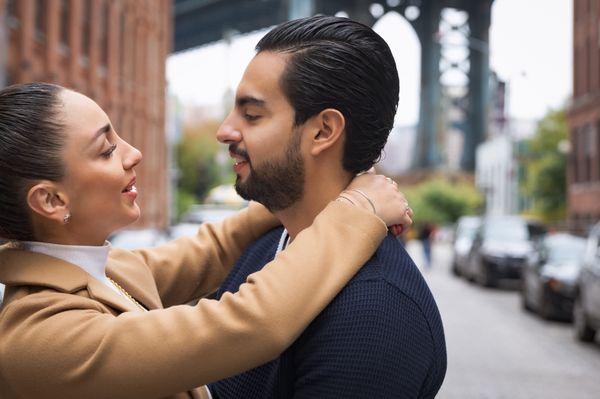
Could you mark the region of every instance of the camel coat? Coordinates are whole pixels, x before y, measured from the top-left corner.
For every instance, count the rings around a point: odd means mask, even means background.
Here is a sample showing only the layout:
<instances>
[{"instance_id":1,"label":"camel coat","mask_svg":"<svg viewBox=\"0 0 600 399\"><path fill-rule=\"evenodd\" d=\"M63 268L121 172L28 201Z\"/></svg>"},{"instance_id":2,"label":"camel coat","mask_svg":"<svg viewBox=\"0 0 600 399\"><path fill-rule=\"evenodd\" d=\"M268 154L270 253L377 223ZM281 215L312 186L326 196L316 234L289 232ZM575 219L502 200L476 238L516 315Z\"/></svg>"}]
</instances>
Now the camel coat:
<instances>
[{"instance_id":1,"label":"camel coat","mask_svg":"<svg viewBox=\"0 0 600 399\"><path fill-rule=\"evenodd\" d=\"M315 220L312 226L299 234L290 246L260 272L250 275L237 294L225 294L221 300L201 299L195 306L183 305L193 299L202 297L216 289L247 245L276 224L275 219L261 206L255 205L220 223L203 225L196 236L182 238L156 248L133 251L112 249L107 265L107 274L150 311L143 310L76 266L55 258L9 246L0 247L0 282L7 285L4 303L0 309L0 399L36 398L87 399L207 398L204 384L236 374L269 361L284 351L370 257L386 234L386 227L381 220L368 212L339 202L332 202Z\"/></svg>"}]
</instances>

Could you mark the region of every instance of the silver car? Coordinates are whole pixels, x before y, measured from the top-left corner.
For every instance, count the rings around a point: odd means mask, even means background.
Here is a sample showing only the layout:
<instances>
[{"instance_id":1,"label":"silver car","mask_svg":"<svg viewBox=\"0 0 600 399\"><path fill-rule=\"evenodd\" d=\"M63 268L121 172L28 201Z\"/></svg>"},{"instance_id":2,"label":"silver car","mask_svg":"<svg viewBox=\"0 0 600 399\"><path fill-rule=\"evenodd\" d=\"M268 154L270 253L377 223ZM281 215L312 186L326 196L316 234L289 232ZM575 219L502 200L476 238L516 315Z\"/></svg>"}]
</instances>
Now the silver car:
<instances>
[{"instance_id":1,"label":"silver car","mask_svg":"<svg viewBox=\"0 0 600 399\"><path fill-rule=\"evenodd\" d=\"M477 230L481 224L481 217L477 216L463 216L457 221L455 235L454 233L452 272L457 276L464 275L467 268L468 267L469 255L473 242Z\"/></svg>"},{"instance_id":2,"label":"silver car","mask_svg":"<svg viewBox=\"0 0 600 399\"><path fill-rule=\"evenodd\" d=\"M575 301L573 314L576 337L580 340L586 342L593 342L597 331L600 330L600 223L597 223L590 233L588 239L581 272L579 280L579 289Z\"/></svg>"}]
</instances>

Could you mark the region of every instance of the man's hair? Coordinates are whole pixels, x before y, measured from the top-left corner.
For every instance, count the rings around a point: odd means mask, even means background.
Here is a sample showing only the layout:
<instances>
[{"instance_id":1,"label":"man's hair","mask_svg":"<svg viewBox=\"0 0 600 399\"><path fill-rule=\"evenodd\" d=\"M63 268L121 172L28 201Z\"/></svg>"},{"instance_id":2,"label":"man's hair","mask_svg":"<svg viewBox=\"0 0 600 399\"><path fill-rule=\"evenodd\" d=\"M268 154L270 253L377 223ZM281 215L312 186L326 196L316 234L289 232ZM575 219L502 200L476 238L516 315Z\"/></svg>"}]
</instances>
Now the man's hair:
<instances>
[{"instance_id":1,"label":"man's hair","mask_svg":"<svg viewBox=\"0 0 600 399\"><path fill-rule=\"evenodd\" d=\"M255 47L258 52L266 51L288 53L290 57L280 83L283 91L295 112L295 125L300 125L326 108L338 109L344 116L346 121L343 166L346 171L357 173L368 169L379 159L393 124L398 102L399 82L395 61L386 42L369 27L347 18L316 16L289 21L279 25L264 36Z\"/></svg>"}]
</instances>

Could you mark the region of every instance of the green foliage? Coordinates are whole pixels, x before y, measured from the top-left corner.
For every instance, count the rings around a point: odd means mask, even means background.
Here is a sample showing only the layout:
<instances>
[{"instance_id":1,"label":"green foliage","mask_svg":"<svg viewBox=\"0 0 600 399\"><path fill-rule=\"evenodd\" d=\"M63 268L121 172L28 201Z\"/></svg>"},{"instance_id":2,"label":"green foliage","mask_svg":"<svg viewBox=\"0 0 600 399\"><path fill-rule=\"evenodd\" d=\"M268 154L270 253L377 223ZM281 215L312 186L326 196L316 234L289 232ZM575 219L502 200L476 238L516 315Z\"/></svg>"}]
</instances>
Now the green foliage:
<instances>
[{"instance_id":1,"label":"green foliage","mask_svg":"<svg viewBox=\"0 0 600 399\"><path fill-rule=\"evenodd\" d=\"M176 189L175 194L176 218L179 219L190 207L198 202L195 196L181 189Z\"/></svg>"},{"instance_id":2,"label":"green foliage","mask_svg":"<svg viewBox=\"0 0 600 399\"><path fill-rule=\"evenodd\" d=\"M403 190L415 214L415 222L419 223L429 222L440 225L455 223L460 216L479 213L483 201L481 196L472 183L467 181L457 181L451 182L440 178L436 178L422 183L409 189Z\"/></svg>"},{"instance_id":3,"label":"green foliage","mask_svg":"<svg viewBox=\"0 0 600 399\"><path fill-rule=\"evenodd\" d=\"M219 122L215 121L191 128L187 128L181 141L176 145L176 161L179 171L179 176L176 201L178 216L191 204L201 202L210 189L221 183L221 171L215 157L218 151L218 143L214 136Z\"/></svg>"},{"instance_id":4,"label":"green foliage","mask_svg":"<svg viewBox=\"0 0 600 399\"><path fill-rule=\"evenodd\" d=\"M529 212L547 222L555 222L564 218L566 214L566 154L560 152L558 148L561 141L568 139L568 128L565 111L552 111L539 122L535 136L526 143L530 153L525 159L523 165L526 174L521 186L523 193L531 197L533 205Z\"/></svg>"}]
</instances>

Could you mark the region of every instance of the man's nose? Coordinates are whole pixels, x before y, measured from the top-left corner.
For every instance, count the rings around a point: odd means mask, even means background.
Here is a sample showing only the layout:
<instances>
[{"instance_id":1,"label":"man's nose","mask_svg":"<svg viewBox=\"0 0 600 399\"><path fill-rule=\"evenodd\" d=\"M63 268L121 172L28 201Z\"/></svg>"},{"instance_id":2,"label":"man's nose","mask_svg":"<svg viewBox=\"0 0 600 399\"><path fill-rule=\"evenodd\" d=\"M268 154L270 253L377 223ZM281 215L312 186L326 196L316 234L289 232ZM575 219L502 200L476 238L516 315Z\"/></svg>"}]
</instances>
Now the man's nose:
<instances>
[{"instance_id":1,"label":"man's nose","mask_svg":"<svg viewBox=\"0 0 600 399\"><path fill-rule=\"evenodd\" d=\"M220 127L217 132L217 140L222 143L227 144L237 143L241 141L242 135L240 131L235 129L234 127L227 123L223 123Z\"/></svg>"}]
</instances>

